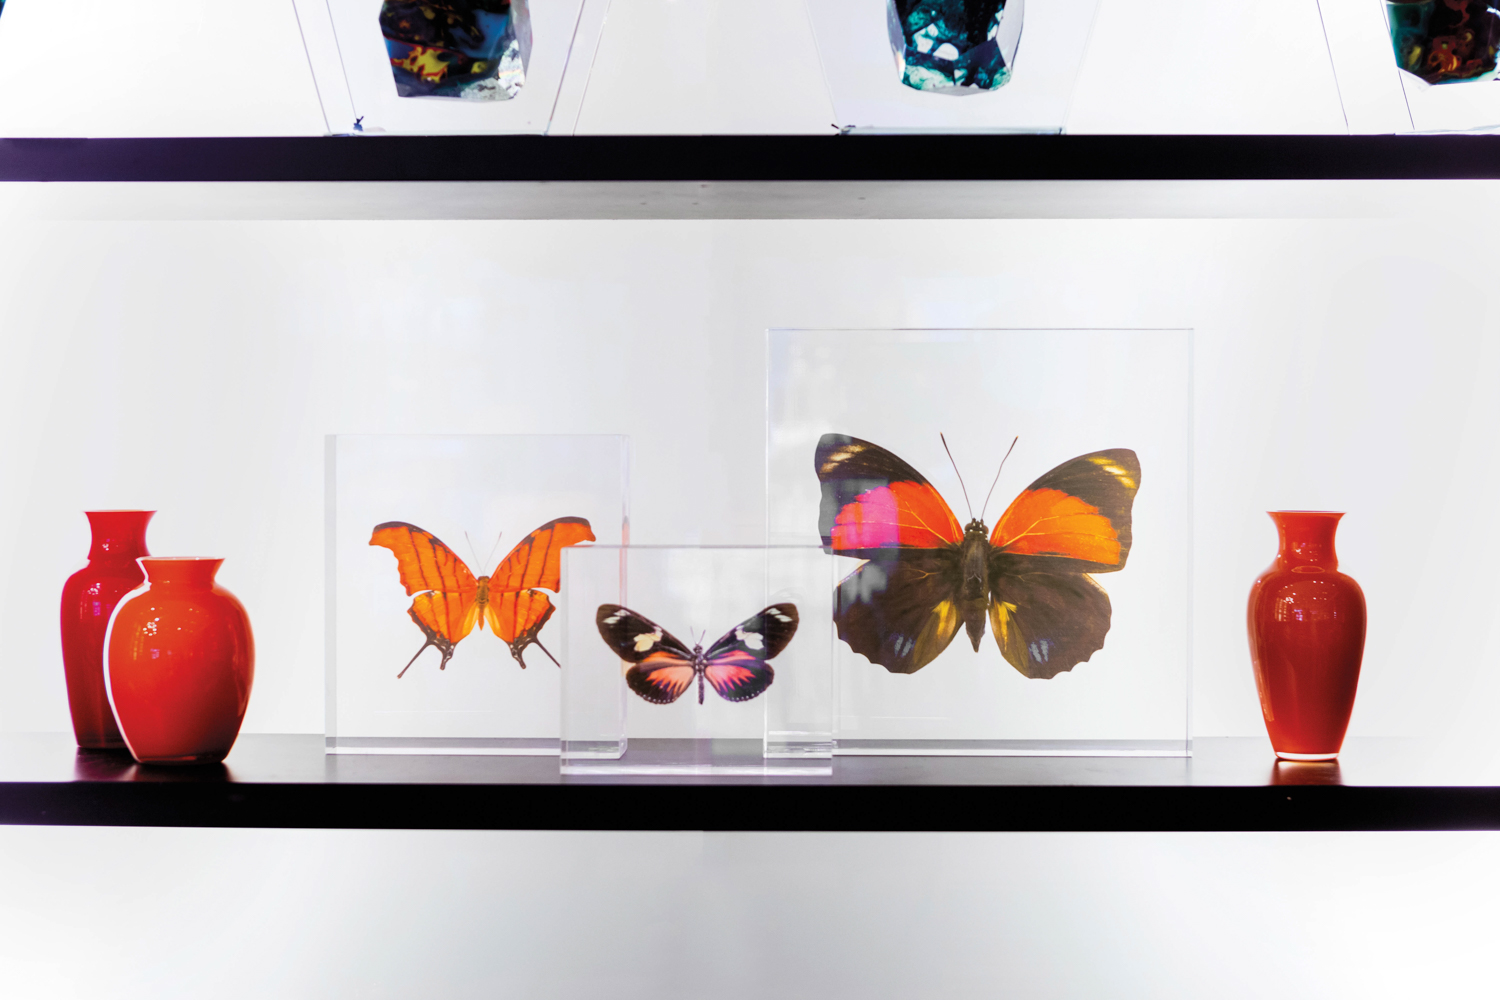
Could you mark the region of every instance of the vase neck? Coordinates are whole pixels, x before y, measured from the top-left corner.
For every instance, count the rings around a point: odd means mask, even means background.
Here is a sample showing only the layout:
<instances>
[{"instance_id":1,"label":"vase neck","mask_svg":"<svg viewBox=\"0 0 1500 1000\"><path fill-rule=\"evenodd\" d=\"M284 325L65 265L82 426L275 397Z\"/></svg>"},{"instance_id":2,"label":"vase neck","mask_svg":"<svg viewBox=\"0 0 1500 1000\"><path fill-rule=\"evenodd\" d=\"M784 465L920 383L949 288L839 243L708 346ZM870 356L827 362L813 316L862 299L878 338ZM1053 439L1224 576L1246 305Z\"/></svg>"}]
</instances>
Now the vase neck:
<instances>
[{"instance_id":1,"label":"vase neck","mask_svg":"<svg viewBox=\"0 0 1500 1000\"><path fill-rule=\"evenodd\" d=\"M1303 511L1276 511L1269 514L1278 527L1279 537L1278 566L1295 570L1330 572L1337 571L1339 565L1335 545L1335 533L1343 512Z\"/></svg>"},{"instance_id":2,"label":"vase neck","mask_svg":"<svg viewBox=\"0 0 1500 1000\"><path fill-rule=\"evenodd\" d=\"M109 561L132 562L141 557L149 556L146 540L146 526L156 511L138 510L85 511L90 524L92 534L90 551L88 558L90 562Z\"/></svg>"},{"instance_id":3,"label":"vase neck","mask_svg":"<svg viewBox=\"0 0 1500 1000\"><path fill-rule=\"evenodd\" d=\"M153 590L205 591L213 589L216 574L223 561L221 558L200 557L143 557L139 562L146 575L147 581Z\"/></svg>"}]
</instances>

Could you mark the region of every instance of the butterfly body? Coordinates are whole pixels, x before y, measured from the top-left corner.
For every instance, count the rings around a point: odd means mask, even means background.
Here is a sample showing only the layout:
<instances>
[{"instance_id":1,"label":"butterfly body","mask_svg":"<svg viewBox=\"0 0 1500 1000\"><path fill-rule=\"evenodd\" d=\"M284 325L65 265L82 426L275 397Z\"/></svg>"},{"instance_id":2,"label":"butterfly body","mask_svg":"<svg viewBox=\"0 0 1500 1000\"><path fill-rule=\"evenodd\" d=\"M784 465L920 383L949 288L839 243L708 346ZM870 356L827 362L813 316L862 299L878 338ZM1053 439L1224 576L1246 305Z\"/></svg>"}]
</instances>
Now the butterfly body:
<instances>
[{"instance_id":1,"label":"butterfly body","mask_svg":"<svg viewBox=\"0 0 1500 1000\"><path fill-rule=\"evenodd\" d=\"M690 654L693 669L697 684L698 704L704 704L706 673L708 665L708 659L701 643L696 643Z\"/></svg>"},{"instance_id":2,"label":"butterfly body","mask_svg":"<svg viewBox=\"0 0 1500 1000\"><path fill-rule=\"evenodd\" d=\"M401 583L414 599L407 613L425 636L425 642L397 677L401 677L429 645L441 653L440 669L445 669L458 643L477 627L481 630L486 626L508 644L512 656L524 670L524 650L534 644L556 663L537 636L555 610L544 589L556 593L560 586L560 549L595 539L588 521L575 516L552 520L527 535L499 564L491 575L477 577L443 542L429 532L407 522L385 522L375 527L369 545L387 548L396 556Z\"/></svg>"},{"instance_id":3,"label":"butterfly body","mask_svg":"<svg viewBox=\"0 0 1500 1000\"><path fill-rule=\"evenodd\" d=\"M647 702L669 705L696 682L699 704L703 703L707 685L722 697L733 702L753 700L771 685L775 672L768 661L781 653L794 636L799 620L795 604L779 603L768 607L737 625L705 650L701 642L689 649L686 644L643 615L617 604L599 605L595 622L604 641L629 665L625 675L628 687Z\"/></svg>"},{"instance_id":4,"label":"butterfly body","mask_svg":"<svg viewBox=\"0 0 1500 1000\"><path fill-rule=\"evenodd\" d=\"M986 527L981 519L973 519L966 527L962 541L958 545L958 560L962 582L959 603L961 616L976 653L984 635L989 596L988 569L989 546Z\"/></svg>"},{"instance_id":5,"label":"butterfly body","mask_svg":"<svg viewBox=\"0 0 1500 1000\"><path fill-rule=\"evenodd\" d=\"M835 614L840 638L868 659L898 673L913 673L945 651L961 623L977 653L988 623L1006 660L1026 677L1049 678L1084 661L1102 647L1112 617L1108 596L1090 575L1123 569L1131 546L1131 511L1140 478L1139 460L1129 448L1100 451L1067 461L1035 481L1012 502L990 531L981 517L962 527L945 501L922 475L888 450L849 435L827 434L820 439L814 465L823 488L820 527L825 551L867 560L838 585Z\"/></svg>"}]
</instances>

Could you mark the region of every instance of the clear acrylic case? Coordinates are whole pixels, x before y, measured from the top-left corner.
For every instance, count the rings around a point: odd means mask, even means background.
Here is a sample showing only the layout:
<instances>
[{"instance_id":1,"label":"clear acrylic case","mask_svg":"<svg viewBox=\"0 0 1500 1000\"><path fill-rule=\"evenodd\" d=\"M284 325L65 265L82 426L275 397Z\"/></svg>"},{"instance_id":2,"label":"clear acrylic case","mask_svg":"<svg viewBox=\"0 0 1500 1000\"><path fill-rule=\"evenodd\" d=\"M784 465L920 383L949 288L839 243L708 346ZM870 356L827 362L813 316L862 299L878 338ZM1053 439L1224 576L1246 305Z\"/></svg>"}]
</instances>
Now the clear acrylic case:
<instances>
[{"instance_id":1,"label":"clear acrylic case","mask_svg":"<svg viewBox=\"0 0 1500 1000\"><path fill-rule=\"evenodd\" d=\"M560 517L585 517L599 543L614 546L628 539L629 438L612 435L335 435L326 440L326 568L327 636L326 745L329 753L557 754L561 671L546 654L562 659L561 598L540 577L546 554L530 562L537 570L528 578L555 606L531 645L522 648L523 670L506 641L483 621L453 646L451 659L440 669L442 648L425 647L400 677L427 635L409 613L419 599L408 594L395 552L371 541L377 526L400 521L435 535L477 577L494 573L501 561L537 528ZM495 583L488 600L500 608L501 584ZM438 571L429 562L425 571L434 580Z\"/></svg>"},{"instance_id":2,"label":"clear acrylic case","mask_svg":"<svg viewBox=\"0 0 1500 1000\"><path fill-rule=\"evenodd\" d=\"M918 90L904 84L893 47L889 13L890 0L806 0L826 83L839 128L854 131L1026 132L1057 133L1065 129L1072 93L1089 41L1098 0L1049 0L1022 5L1021 0L1008 0L1007 6L1020 17L1020 34L1009 81L992 90L977 92L937 92Z\"/></svg>"},{"instance_id":3,"label":"clear acrylic case","mask_svg":"<svg viewBox=\"0 0 1500 1000\"><path fill-rule=\"evenodd\" d=\"M982 515L989 531L1028 484L1071 459L1107 449L1132 448L1141 468L1133 506L1133 543L1122 570L1093 575L1109 599L1108 632L1091 658L1047 680L1025 676L1002 656L991 619L976 652L961 627L943 653L911 673L890 672L840 640L835 643L837 753L1184 755L1190 753L1192 507L1191 332L1179 330L773 330L768 332L768 540L772 545L819 542L823 490L814 462L823 434L841 433L871 442L901 458L934 485L960 525ZM862 564L857 558L825 554L840 581ZM985 512L981 511L997 468L1019 434ZM967 487L968 500L940 439L943 432Z\"/></svg>"},{"instance_id":4,"label":"clear acrylic case","mask_svg":"<svg viewBox=\"0 0 1500 1000\"><path fill-rule=\"evenodd\" d=\"M1500 25L1492 6L1469 0L1455 0L1450 6L1442 0L1375 0L1357 3L1346 0L1320 0L1319 9L1350 133L1483 132L1500 130L1500 80L1493 74L1494 60L1485 60L1489 39ZM1400 67L1398 51L1420 56L1410 72ZM1454 22L1467 20L1467 24L1453 31Z\"/></svg>"},{"instance_id":5,"label":"clear acrylic case","mask_svg":"<svg viewBox=\"0 0 1500 1000\"><path fill-rule=\"evenodd\" d=\"M511 85L468 89L465 96L400 95L381 21L383 0L297 0L296 6L306 48L330 132L337 134L531 134L572 133L608 7L608 0L512 0L509 29L519 50L507 56L501 76L512 80ZM523 64L522 79L515 90L516 66ZM482 90L490 92L491 99L475 99Z\"/></svg>"},{"instance_id":6,"label":"clear acrylic case","mask_svg":"<svg viewBox=\"0 0 1500 1000\"><path fill-rule=\"evenodd\" d=\"M833 636L831 610L835 563L815 547L611 546L597 545L563 552L562 770L566 774L831 774ZM774 674L769 687L749 700L727 700L697 678L671 703L652 703L629 688L626 660L601 637L601 605L622 605L676 637L689 652L698 644L711 653L719 637L738 635L740 625L766 608L785 602L796 605L798 623L789 643L768 662ZM747 642L761 649L761 633L752 630Z\"/></svg>"}]
</instances>

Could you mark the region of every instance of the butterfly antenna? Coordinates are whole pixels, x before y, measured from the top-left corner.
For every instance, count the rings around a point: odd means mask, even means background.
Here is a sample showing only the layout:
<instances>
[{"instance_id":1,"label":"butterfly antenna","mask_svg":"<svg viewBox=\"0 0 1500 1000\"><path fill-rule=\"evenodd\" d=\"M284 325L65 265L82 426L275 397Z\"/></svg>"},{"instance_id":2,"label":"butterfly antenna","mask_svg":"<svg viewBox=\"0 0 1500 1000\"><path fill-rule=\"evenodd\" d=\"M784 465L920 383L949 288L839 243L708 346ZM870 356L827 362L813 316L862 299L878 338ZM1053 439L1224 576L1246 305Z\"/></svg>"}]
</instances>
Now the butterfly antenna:
<instances>
[{"instance_id":1,"label":"butterfly antenna","mask_svg":"<svg viewBox=\"0 0 1500 1000\"><path fill-rule=\"evenodd\" d=\"M1018 440L1018 434L1013 440L1012 444L1003 458L994 481L989 492L986 497L984 505L981 512L981 521L982 521L989 501L993 495L993 491L998 484L1001 472L1006 461L1013 450Z\"/></svg>"},{"instance_id":2,"label":"butterfly antenna","mask_svg":"<svg viewBox=\"0 0 1500 1000\"><path fill-rule=\"evenodd\" d=\"M966 489L950 450L946 442L944 435L940 432L940 439L950 459L950 464L954 466L955 473L959 480L961 488L963 492L970 517L972 520L972 506L969 500Z\"/></svg>"},{"instance_id":3,"label":"butterfly antenna","mask_svg":"<svg viewBox=\"0 0 1500 1000\"><path fill-rule=\"evenodd\" d=\"M497 537L495 542L492 546L491 552L488 554L487 559L483 562L482 566L490 566L494 556L499 547L502 536L504 531L497 533Z\"/></svg>"}]
</instances>

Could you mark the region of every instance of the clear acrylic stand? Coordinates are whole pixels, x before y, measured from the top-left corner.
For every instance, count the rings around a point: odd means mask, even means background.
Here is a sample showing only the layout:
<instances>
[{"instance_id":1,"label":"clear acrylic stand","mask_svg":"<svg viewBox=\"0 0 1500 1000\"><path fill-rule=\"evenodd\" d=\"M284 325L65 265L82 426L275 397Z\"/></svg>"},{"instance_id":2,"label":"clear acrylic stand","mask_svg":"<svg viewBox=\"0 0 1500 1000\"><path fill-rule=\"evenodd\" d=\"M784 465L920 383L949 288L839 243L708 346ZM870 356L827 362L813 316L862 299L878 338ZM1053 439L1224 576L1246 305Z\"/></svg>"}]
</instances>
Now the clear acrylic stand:
<instances>
[{"instance_id":1,"label":"clear acrylic stand","mask_svg":"<svg viewBox=\"0 0 1500 1000\"><path fill-rule=\"evenodd\" d=\"M1500 80L1496 76L1436 83L1427 82L1419 73L1431 75L1433 67L1418 65L1413 73L1400 68L1392 35L1392 21L1420 17L1420 8L1438 8L1443 2L1392 4L1384 0L1355 3L1348 0L1320 0L1319 7L1349 131L1356 134L1428 132L1489 132L1500 130ZM1486 21L1497 16L1474 8L1471 21L1482 15ZM1483 27L1479 33L1472 41L1483 45ZM1466 60L1455 55L1448 64L1460 64ZM1461 18L1462 11L1450 12Z\"/></svg>"},{"instance_id":2,"label":"clear acrylic stand","mask_svg":"<svg viewBox=\"0 0 1500 1000\"><path fill-rule=\"evenodd\" d=\"M326 439L326 560L327 641L326 746L329 753L557 754L560 672L550 657L562 658L563 639L557 611L564 598L539 577L545 558L534 559L534 585L555 608L517 660L510 645L484 621L452 645L451 660L425 642L428 636L410 614L420 597L407 593L395 552L373 542L376 526L401 521L431 534L464 564L472 579L494 573L502 560L537 528L560 517L583 517L599 542L615 546L628 537L629 438L612 435L336 435ZM427 553L428 586L438 586L439 573ZM504 600L499 584L491 583L490 602Z\"/></svg>"},{"instance_id":3,"label":"clear acrylic stand","mask_svg":"<svg viewBox=\"0 0 1500 1000\"><path fill-rule=\"evenodd\" d=\"M512 29L525 43L523 78L515 90L516 52L503 71L512 80L509 87L470 88L464 96L401 96L381 22L382 0L294 0L304 43L330 134L571 134L574 130L610 0L516 0L511 6ZM486 88L495 99L475 99Z\"/></svg>"},{"instance_id":4,"label":"clear acrylic stand","mask_svg":"<svg viewBox=\"0 0 1500 1000\"><path fill-rule=\"evenodd\" d=\"M831 773L833 632L830 624L834 563L816 547L615 547L600 545L563 552L563 620L562 771L568 775L695 774L810 775ZM788 603L796 607L797 628L783 650L767 661L774 675L768 688L747 700L729 700L715 690L712 676L694 677L675 700L657 704L631 689L626 672L630 666L601 634L601 608L624 606L678 639L689 652L698 644L709 654L720 636L735 637L742 624L766 608ZM765 629L752 630L746 642L759 649ZM647 649L661 649L666 641L646 635Z\"/></svg>"},{"instance_id":5,"label":"clear acrylic stand","mask_svg":"<svg viewBox=\"0 0 1500 1000\"><path fill-rule=\"evenodd\" d=\"M881 666L843 640L835 643L838 754L1183 755L1190 753L1192 500L1192 332L1178 330L774 330L768 332L768 541L775 545L821 541L826 497L815 460L825 434L844 434L873 443L898 457L934 486L959 526L980 518L990 530L1027 486L1072 459L1110 449L1132 449L1141 469L1133 504L1133 542L1123 569L1092 575L1108 596L1107 631L1091 657L1046 679L1025 675L1001 652L994 617L988 620L976 651L962 627L938 656L908 674ZM861 568L862 559L825 553L841 581ZM985 496L1007 450L1018 435L986 509ZM1079 617L1085 606L1063 601L1063 614Z\"/></svg>"}]
</instances>

